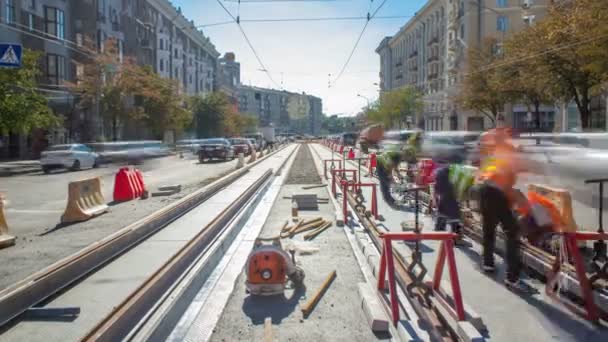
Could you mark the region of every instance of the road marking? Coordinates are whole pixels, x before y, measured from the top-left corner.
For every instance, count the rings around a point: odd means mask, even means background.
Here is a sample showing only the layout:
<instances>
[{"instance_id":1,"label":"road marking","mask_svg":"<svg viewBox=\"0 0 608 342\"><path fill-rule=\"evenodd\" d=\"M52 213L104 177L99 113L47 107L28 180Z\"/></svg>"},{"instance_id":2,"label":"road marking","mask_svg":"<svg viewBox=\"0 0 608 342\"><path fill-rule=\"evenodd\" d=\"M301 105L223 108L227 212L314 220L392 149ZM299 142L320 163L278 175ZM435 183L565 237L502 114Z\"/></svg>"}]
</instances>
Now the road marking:
<instances>
[{"instance_id":1,"label":"road marking","mask_svg":"<svg viewBox=\"0 0 608 342\"><path fill-rule=\"evenodd\" d=\"M16 213L33 214L37 214L56 213L62 213L64 210L57 209L53 210L34 210L22 209L6 208L7 213L8 212Z\"/></svg>"}]
</instances>

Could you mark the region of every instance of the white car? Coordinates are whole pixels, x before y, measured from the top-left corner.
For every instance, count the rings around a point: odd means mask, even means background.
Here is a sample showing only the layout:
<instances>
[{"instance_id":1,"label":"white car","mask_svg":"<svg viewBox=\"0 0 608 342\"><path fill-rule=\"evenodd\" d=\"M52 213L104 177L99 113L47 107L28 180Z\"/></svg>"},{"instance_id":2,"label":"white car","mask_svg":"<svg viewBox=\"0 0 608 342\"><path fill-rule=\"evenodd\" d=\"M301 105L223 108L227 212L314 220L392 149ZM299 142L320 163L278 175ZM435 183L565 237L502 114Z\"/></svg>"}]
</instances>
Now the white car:
<instances>
[{"instance_id":1,"label":"white car","mask_svg":"<svg viewBox=\"0 0 608 342\"><path fill-rule=\"evenodd\" d=\"M48 173L54 169L65 168L74 171L89 167L96 168L99 164L99 155L85 145L81 144L68 144L64 145L56 145L49 147L46 151L42 152L40 162L43 173Z\"/></svg>"}]
</instances>

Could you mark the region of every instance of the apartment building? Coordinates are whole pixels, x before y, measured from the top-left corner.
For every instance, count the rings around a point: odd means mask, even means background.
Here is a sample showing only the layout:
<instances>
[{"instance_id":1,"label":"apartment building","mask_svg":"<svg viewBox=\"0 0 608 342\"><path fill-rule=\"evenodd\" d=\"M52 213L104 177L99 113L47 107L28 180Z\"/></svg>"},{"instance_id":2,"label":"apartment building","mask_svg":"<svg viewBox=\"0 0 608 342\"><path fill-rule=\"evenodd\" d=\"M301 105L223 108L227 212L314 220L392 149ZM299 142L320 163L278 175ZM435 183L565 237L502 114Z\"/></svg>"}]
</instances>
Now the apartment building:
<instances>
[{"instance_id":1,"label":"apartment building","mask_svg":"<svg viewBox=\"0 0 608 342\"><path fill-rule=\"evenodd\" d=\"M188 95L204 94L213 91L216 86L217 60L220 55L207 37L168 0L0 0L0 41L18 43L25 47L42 53L41 63L42 73L39 82L39 91L47 97L52 110L63 118L63 127L51 130L36 130L29 135L11 134L0 138L0 159L33 158L49 144L106 139L110 131L99 112L99 108L82 108L78 106L78 98L68 90L67 83L76 83L84 71L84 65L91 62L93 56L91 49L103 50L105 42L110 38L117 41L120 56L131 56L141 65L150 65L161 76L177 80L181 86L181 91ZM146 136L141 127L122 127L120 139Z\"/></svg>"},{"instance_id":2,"label":"apartment building","mask_svg":"<svg viewBox=\"0 0 608 342\"><path fill-rule=\"evenodd\" d=\"M318 135L320 131L323 114L322 113L322 100L317 97L303 93L295 93L286 91L248 86L240 86L238 89L238 106L240 112L254 115L258 118L260 125L264 126L272 123L279 133L305 133L314 135Z\"/></svg>"},{"instance_id":3,"label":"apartment building","mask_svg":"<svg viewBox=\"0 0 608 342\"><path fill-rule=\"evenodd\" d=\"M545 17L550 0L429 0L394 36L383 38L376 50L380 57L380 91L387 91L406 86L416 87L423 93L424 111L417 117L412 119L418 127L428 130L482 130L490 126L489 119L481 114L459 108L454 99L461 89L461 82L467 70L467 49L479 47L485 38L492 37L498 41L496 48L500 49L503 41L515 32L520 31ZM516 127L520 126L527 118L528 107L517 104L506 106L500 118L504 123ZM541 125L548 129L554 125L555 111L554 106L542 106L541 111Z\"/></svg>"}]
</instances>

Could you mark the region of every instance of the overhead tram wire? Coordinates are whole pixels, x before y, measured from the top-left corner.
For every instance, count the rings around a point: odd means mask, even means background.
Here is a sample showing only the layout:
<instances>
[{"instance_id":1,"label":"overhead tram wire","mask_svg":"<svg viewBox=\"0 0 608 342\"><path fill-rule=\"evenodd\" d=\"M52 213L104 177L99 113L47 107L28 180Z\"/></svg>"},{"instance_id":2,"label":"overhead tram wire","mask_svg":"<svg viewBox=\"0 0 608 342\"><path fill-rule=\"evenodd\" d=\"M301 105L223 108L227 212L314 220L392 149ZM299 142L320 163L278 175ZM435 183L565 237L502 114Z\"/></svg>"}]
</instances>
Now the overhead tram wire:
<instances>
[{"instance_id":1,"label":"overhead tram wire","mask_svg":"<svg viewBox=\"0 0 608 342\"><path fill-rule=\"evenodd\" d=\"M367 19L365 24L362 29L346 61L341 70L335 79L334 78L333 84L337 83L337 81L341 78L344 73L354 54L370 21L374 18L379 11L385 4L389 0L384 0L376 9L371 16L368 11Z\"/></svg>"},{"instance_id":2,"label":"overhead tram wire","mask_svg":"<svg viewBox=\"0 0 608 342\"><path fill-rule=\"evenodd\" d=\"M270 18L248 19L239 19L239 22L260 23L287 22L295 22L318 21L345 21L365 20L369 19L365 16L354 16L352 17L322 17L314 18L316 17L302 18ZM234 21L226 21L224 22L219 22L207 24L198 25L197 28L202 28L230 24ZM413 16L379 16L374 18L375 20L386 19L407 19Z\"/></svg>"},{"instance_id":3,"label":"overhead tram wire","mask_svg":"<svg viewBox=\"0 0 608 342\"><path fill-rule=\"evenodd\" d=\"M237 25L239 29L257 60L261 68L266 74L272 83L278 88L281 86L273 79L271 74L265 66L261 59L245 32L240 23L240 18L236 17L222 4L221 0L216 0L217 2L224 10L233 20Z\"/></svg>"}]
</instances>

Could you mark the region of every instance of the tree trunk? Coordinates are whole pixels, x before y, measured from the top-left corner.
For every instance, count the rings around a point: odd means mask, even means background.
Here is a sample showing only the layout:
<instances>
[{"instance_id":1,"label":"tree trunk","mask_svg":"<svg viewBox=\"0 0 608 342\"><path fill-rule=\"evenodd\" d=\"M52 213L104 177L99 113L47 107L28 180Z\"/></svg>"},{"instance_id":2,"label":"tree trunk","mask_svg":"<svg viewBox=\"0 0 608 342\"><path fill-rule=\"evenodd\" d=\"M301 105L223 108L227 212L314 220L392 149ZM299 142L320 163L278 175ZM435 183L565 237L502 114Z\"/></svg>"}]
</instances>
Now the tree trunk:
<instances>
[{"instance_id":1,"label":"tree trunk","mask_svg":"<svg viewBox=\"0 0 608 342\"><path fill-rule=\"evenodd\" d=\"M541 126L540 109L539 111L540 103L537 101L535 101L534 104L535 113L536 121L536 127L537 131L539 131L541 130Z\"/></svg>"},{"instance_id":2,"label":"tree trunk","mask_svg":"<svg viewBox=\"0 0 608 342\"><path fill-rule=\"evenodd\" d=\"M113 141L117 141L117 131L118 127L117 116L115 113L112 116L112 139Z\"/></svg>"}]
</instances>

